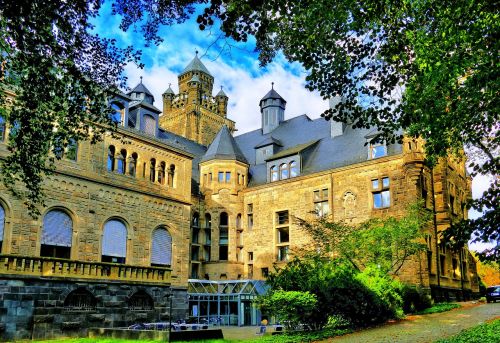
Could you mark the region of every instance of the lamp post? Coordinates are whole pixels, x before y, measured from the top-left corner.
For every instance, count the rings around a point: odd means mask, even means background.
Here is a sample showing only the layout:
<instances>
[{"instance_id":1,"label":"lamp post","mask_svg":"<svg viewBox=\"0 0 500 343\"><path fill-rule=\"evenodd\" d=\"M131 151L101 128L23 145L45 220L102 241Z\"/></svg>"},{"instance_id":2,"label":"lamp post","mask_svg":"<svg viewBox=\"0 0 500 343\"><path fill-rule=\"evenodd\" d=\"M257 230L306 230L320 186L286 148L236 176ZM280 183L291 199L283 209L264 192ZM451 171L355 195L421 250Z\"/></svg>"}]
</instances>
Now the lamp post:
<instances>
[{"instance_id":1,"label":"lamp post","mask_svg":"<svg viewBox=\"0 0 500 343\"><path fill-rule=\"evenodd\" d=\"M169 301L169 321L168 338L168 342L170 343L171 341L171 334L172 316L172 300L173 294L171 288L170 291L168 295Z\"/></svg>"}]
</instances>

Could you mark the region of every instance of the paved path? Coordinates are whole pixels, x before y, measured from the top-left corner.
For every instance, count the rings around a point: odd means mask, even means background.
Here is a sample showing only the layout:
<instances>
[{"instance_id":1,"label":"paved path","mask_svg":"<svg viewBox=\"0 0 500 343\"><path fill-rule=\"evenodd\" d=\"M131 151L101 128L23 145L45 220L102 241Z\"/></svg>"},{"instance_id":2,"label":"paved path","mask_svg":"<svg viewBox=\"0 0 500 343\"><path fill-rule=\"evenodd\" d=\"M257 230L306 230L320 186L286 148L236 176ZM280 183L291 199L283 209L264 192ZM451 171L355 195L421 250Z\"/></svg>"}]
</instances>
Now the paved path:
<instances>
[{"instance_id":1,"label":"paved path","mask_svg":"<svg viewBox=\"0 0 500 343\"><path fill-rule=\"evenodd\" d=\"M494 318L500 318L500 303L484 304L477 305L471 302L461 303L462 308L457 309L447 312L425 315L409 316L404 320L340 337L333 338L321 342L343 343L341 342L358 343L425 343L430 342L457 334L462 330L485 322ZM221 327L225 338L231 340L237 340L254 339L260 337L256 335L257 327L250 327Z\"/></svg>"},{"instance_id":2,"label":"paved path","mask_svg":"<svg viewBox=\"0 0 500 343\"><path fill-rule=\"evenodd\" d=\"M458 333L462 330L485 322L495 318L500 318L500 303L485 304L477 305L470 303L462 303L463 307L447 312L426 315L410 316L405 320L375 328L365 330L344 336L324 341L336 343L346 342L351 343L359 342L366 343L387 343L391 342L404 343L425 343L452 336ZM499 343L500 341L500 332L499 334Z\"/></svg>"}]
</instances>

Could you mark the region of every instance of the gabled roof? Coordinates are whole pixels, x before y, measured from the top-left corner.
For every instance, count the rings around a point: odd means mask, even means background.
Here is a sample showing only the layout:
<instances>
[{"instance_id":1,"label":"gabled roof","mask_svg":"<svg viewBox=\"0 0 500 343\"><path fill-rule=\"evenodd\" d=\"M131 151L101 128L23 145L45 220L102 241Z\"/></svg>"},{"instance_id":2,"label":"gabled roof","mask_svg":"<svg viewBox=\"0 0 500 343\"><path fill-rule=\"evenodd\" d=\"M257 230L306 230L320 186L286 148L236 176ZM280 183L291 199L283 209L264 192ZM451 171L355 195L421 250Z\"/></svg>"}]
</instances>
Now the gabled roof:
<instances>
[{"instance_id":1,"label":"gabled roof","mask_svg":"<svg viewBox=\"0 0 500 343\"><path fill-rule=\"evenodd\" d=\"M306 142L308 143L299 144L290 148L283 150L266 159L266 161L276 160L277 159L288 156L297 154L305 150L313 145L319 141L317 140L313 140L315 141Z\"/></svg>"},{"instance_id":2,"label":"gabled roof","mask_svg":"<svg viewBox=\"0 0 500 343\"><path fill-rule=\"evenodd\" d=\"M215 159L228 160L236 160L244 163L248 163L245 157L241 151L226 125L224 125L213 140L204 156L202 157L201 162Z\"/></svg>"},{"instance_id":3,"label":"gabled roof","mask_svg":"<svg viewBox=\"0 0 500 343\"><path fill-rule=\"evenodd\" d=\"M209 75L209 76L213 76L211 74L205 66L198 57L197 53L196 55L193 59L186 67L180 75L182 75L189 72L196 71L200 71L205 73Z\"/></svg>"}]
</instances>

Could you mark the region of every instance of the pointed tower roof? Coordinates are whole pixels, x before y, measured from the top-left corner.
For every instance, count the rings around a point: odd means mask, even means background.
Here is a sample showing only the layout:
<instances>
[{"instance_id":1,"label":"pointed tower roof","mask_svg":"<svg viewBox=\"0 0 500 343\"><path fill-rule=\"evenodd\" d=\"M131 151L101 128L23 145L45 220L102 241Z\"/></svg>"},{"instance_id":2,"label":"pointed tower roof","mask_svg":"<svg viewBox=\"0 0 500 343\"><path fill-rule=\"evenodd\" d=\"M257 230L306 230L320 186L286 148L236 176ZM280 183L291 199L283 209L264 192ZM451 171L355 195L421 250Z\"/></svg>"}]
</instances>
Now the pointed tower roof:
<instances>
[{"instance_id":1,"label":"pointed tower roof","mask_svg":"<svg viewBox=\"0 0 500 343\"><path fill-rule=\"evenodd\" d=\"M175 95L175 94L171 87L171 85L170 83L168 89L162 94L168 94Z\"/></svg>"},{"instance_id":2,"label":"pointed tower roof","mask_svg":"<svg viewBox=\"0 0 500 343\"><path fill-rule=\"evenodd\" d=\"M133 88L130 92L127 93L127 95L129 95L133 93L144 93L148 95L153 96L153 95L142 82L142 77L141 75L139 84Z\"/></svg>"},{"instance_id":3,"label":"pointed tower roof","mask_svg":"<svg viewBox=\"0 0 500 343\"><path fill-rule=\"evenodd\" d=\"M285 103L286 103L286 100L279 95L274 89L274 82L272 82L272 89L260 100L259 104L263 103L261 102L268 99L279 99Z\"/></svg>"},{"instance_id":4,"label":"pointed tower roof","mask_svg":"<svg viewBox=\"0 0 500 343\"><path fill-rule=\"evenodd\" d=\"M213 76L211 74L205 66L198 57L198 52L196 52L196 54L192 61L189 63L180 75L182 75L189 72L195 71L199 71L208 74L209 76Z\"/></svg>"},{"instance_id":5,"label":"pointed tower roof","mask_svg":"<svg viewBox=\"0 0 500 343\"><path fill-rule=\"evenodd\" d=\"M224 125L218 133L210 145L207 151L201 160L202 162L214 159L229 160L236 160L248 164L246 159L237 144L226 125Z\"/></svg>"},{"instance_id":6,"label":"pointed tower roof","mask_svg":"<svg viewBox=\"0 0 500 343\"><path fill-rule=\"evenodd\" d=\"M221 90L217 93L216 97L222 96L227 98L227 96L223 90L223 86L221 86Z\"/></svg>"}]
</instances>

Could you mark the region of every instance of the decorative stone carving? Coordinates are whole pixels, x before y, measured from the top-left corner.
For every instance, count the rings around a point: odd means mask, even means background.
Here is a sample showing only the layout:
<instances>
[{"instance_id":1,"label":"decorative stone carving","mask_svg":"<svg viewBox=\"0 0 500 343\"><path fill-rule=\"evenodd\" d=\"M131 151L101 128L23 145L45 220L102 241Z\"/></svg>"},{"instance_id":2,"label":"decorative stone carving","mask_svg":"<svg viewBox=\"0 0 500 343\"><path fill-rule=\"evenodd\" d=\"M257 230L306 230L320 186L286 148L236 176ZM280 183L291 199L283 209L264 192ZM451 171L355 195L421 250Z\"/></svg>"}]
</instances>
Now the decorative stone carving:
<instances>
[{"instance_id":1,"label":"decorative stone carving","mask_svg":"<svg viewBox=\"0 0 500 343\"><path fill-rule=\"evenodd\" d=\"M344 194L343 199L344 215L345 217L350 219L355 217L356 215L356 196L352 191L348 191Z\"/></svg>"}]
</instances>

